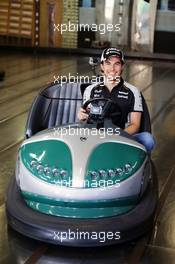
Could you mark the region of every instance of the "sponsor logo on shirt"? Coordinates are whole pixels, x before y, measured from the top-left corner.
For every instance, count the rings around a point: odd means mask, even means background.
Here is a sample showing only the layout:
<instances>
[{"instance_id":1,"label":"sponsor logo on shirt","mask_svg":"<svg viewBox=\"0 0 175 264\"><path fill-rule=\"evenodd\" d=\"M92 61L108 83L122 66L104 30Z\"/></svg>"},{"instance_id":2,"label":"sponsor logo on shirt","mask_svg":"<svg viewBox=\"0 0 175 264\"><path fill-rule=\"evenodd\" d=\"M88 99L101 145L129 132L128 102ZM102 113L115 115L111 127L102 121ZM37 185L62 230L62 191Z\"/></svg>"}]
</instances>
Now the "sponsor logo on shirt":
<instances>
[{"instance_id":1,"label":"sponsor logo on shirt","mask_svg":"<svg viewBox=\"0 0 175 264\"><path fill-rule=\"evenodd\" d=\"M103 91L101 90L95 90L95 93L101 93Z\"/></svg>"},{"instance_id":2,"label":"sponsor logo on shirt","mask_svg":"<svg viewBox=\"0 0 175 264\"><path fill-rule=\"evenodd\" d=\"M100 94L94 94L94 97L100 97Z\"/></svg>"},{"instance_id":3,"label":"sponsor logo on shirt","mask_svg":"<svg viewBox=\"0 0 175 264\"><path fill-rule=\"evenodd\" d=\"M118 94L118 96L116 97L121 98L128 99L128 96L126 95L127 96Z\"/></svg>"},{"instance_id":4,"label":"sponsor logo on shirt","mask_svg":"<svg viewBox=\"0 0 175 264\"><path fill-rule=\"evenodd\" d=\"M119 94L128 95L128 92L119 91Z\"/></svg>"}]
</instances>

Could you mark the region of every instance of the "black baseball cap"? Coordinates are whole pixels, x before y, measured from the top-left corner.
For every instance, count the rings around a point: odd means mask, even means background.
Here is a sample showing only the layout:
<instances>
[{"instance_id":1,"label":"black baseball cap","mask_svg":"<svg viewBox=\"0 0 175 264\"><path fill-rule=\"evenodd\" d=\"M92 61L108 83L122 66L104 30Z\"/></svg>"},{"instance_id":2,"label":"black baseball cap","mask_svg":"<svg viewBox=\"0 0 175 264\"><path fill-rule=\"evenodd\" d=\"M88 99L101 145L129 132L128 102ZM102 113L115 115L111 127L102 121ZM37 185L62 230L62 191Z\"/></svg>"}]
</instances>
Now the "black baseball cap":
<instances>
[{"instance_id":1,"label":"black baseball cap","mask_svg":"<svg viewBox=\"0 0 175 264\"><path fill-rule=\"evenodd\" d=\"M112 48L107 48L104 50L103 51L101 57L101 63L102 63L107 59L112 56L118 56L121 60L122 63L124 63L124 55L122 51L114 47L110 47Z\"/></svg>"}]
</instances>

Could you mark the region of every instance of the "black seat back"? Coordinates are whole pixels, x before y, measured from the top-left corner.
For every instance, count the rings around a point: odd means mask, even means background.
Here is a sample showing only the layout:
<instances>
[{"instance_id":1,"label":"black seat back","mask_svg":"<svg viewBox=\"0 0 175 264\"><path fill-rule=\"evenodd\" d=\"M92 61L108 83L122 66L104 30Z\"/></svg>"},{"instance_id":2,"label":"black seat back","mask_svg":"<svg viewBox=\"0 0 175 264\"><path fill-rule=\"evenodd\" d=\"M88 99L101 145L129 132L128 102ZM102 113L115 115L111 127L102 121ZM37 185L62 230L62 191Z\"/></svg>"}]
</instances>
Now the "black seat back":
<instances>
[{"instance_id":1,"label":"black seat back","mask_svg":"<svg viewBox=\"0 0 175 264\"><path fill-rule=\"evenodd\" d=\"M64 124L66 124L78 122L77 117L77 112L81 106L82 100L82 96L80 90L80 84L76 83L67 83L63 84L53 84L48 87L42 91L40 93L35 99L30 110L26 126L26 137L28 138L38 132L47 128L50 128Z\"/></svg>"},{"instance_id":2,"label":"black seat back","mask_svg":"<svg viewBox=\"0 0 175 264\"><path fill-rule=\"evenodd\" d=\"M143 112L141 118L141 123L139 132L150 132L151 134L151 123L149 111L145 100L142 94L141 93L142 98Z\"/></svg>"}]
</instances>

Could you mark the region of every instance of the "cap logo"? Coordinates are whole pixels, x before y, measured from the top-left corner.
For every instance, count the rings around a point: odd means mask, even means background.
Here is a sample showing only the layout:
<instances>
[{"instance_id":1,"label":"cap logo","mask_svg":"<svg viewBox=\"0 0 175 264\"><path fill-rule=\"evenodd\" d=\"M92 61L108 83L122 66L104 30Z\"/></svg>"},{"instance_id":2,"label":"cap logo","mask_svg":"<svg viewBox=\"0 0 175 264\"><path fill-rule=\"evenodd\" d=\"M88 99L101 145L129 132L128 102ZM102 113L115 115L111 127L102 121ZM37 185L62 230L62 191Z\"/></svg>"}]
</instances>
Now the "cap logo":
<instances>
[{"instance_id":1,"label":"cap logo","mask_svg":"<svg viewBox=\"0 0 175 264\"><path fill-rule=\"evenodd\" d=\"M124 62L124 59L122 51L117 49L118 48L107 48L109 49L105 49L102 53L101 60L101 62L105 61L108 57L112 56L116 56L120 57L121 61Z\"/></svg>"}]
</instances>

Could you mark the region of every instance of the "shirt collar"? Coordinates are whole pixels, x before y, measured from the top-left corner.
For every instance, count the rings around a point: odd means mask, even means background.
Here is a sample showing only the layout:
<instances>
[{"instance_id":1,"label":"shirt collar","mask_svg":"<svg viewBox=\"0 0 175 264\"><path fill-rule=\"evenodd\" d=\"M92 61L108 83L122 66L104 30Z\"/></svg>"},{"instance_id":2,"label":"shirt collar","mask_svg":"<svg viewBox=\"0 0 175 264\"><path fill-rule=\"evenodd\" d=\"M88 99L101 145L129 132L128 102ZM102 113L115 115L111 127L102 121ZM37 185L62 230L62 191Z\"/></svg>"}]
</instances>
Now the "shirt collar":
<instances>
[{"instance_id":1,"label":"shirt collar","mask_svg":"<svg viewBox=\"0 0 175 264\"><path fill-rule=\"evenodd\" d=\"M120 82L116 85L114 86L112 90L123 86L124 82L124 81L122 77L120 77ZM107 88L107 86L103 83L105 82L101 83L104 85L99 84L98 86L100 87L104 87Z\"/></svg>"}]
</instances>

